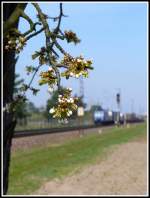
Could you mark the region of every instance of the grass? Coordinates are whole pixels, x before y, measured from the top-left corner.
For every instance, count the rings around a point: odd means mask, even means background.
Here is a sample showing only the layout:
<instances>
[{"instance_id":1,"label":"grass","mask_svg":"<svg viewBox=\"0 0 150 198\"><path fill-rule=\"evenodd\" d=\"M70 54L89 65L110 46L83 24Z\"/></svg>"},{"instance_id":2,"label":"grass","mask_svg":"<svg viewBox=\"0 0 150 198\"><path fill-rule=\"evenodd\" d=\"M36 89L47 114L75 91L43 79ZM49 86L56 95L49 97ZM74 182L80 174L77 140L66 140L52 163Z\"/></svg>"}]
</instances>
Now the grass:
<instances>
[{"instance_id":1,"label":"grass","mask_svg":"<svg viewBox=\"0 0 150 198\"><path fill-rule=\"evenodd\" d=\"M10 171L10 177L9 190L8 194L13 194L17 195L26 194L31 194L42 185L42 183L48 180L55 178L60 178L82 167L87 164L96 163L97 160L103 157L105 153L111 146L121 144L133 140L134 138L146 136L146 123L132 126L129 128L118 128L108 129L106 133L102 133L101 135L97 134L88 135L79 139L73 140L61 145L53 147L34 148L29 151L20 151L12 155Z\"/></svg>"}]
</instances>

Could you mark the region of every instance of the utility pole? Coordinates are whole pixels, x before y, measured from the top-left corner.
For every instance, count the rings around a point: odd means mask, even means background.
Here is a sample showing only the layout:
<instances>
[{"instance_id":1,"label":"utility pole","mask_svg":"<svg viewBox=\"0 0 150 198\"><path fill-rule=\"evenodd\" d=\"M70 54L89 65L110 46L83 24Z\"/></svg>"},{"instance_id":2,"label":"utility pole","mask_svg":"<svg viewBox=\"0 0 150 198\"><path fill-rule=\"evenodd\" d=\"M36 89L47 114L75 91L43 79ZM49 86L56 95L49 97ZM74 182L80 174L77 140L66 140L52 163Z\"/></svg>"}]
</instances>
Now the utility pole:
<instances>
[{"instance_id":1,"label":"utility pole","mask_svg":"<svg viewBox=\"0 0 150 198\"><path fill-rule=\"evenodd\" d=\"M135 100L131 99L131 114L135 113L134 112L134 101Z\"/></svg>"},{"instance_id":2,"label":"utility pole","mask_svg":"<svg viewBox=\"0 0 150 198\"><path fill-rule=\"evenodd\" d=\"M81 96L83 100L84 96L84 86L83 77L81 75L79 81L80 79L80 88L79 93L80 91L80 98Z\"/></svg>"},{"instance_id":3,"label":"utility pole","mask_svg":"<svg viewBox=\"0 0 150 198\"><path fill-rule=\"evenodd\" d=\"M79 127L81 128L83 123L82 124L83 119L82 119L84 115L84 107L83 106L79 106L78 109L78 113L77 111L78 116L79 120L78 118L79 122ZM81 99L84 104L84 85L83 78L81 75L80 79L80 83L79 81L80 85L79 90ZM81 138L84 134L84 130L82 129L79 129L79 134Z\"/></svg>"},{"instance_id":4,"label":"utility pole","mask_svg":"<svg viewBox=\"0 0 150 198\"><path fill-rule=\"evenodd\" d=\"M120 92L120 88L119 91L116 95L117 109L117 126L119 126L120 122L120 113L121 109L120 106L121 98L120 94L121 96Z\"/></svg>"}]
</instances>

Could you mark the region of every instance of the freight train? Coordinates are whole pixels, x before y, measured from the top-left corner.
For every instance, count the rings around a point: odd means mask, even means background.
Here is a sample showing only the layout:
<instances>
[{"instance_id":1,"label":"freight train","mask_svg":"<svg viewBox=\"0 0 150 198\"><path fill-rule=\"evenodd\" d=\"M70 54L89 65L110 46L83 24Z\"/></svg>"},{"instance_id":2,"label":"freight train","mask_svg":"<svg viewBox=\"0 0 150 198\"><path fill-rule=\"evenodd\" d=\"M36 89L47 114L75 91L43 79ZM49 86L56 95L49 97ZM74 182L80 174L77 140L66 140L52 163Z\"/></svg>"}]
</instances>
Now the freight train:
<instances>
[{"instance_id":1,"label":"freight train","mask_svg":"<svg viewBox=\"0 0 150 198\"><path fill-rule=\"evenodd\" d=\"M100 107L96 109L93 114L93 120L95 124L105 125L114 124L118 124L116 123L123 124L125 122L127 123L142 122L144 121L144 119L140 117L135 114L131 113L133 114L124 114L120 112L109 110L103 109Z\"/></svg>"},{"instance_id":2,"label":"freight train","mask_svg":"<svg viewBox=\"0 0 150 198\"><path fill-rule=\"evenodd\" d=\"M122 123L124 122L124 115L121 113L115 111L103 109L102 108L98 108L94 111L93 115L93 119L95 124L104 124L102 125L108 124L106 125L111 124L116 124L117 122Z\"/></svg>"}]
</instances>

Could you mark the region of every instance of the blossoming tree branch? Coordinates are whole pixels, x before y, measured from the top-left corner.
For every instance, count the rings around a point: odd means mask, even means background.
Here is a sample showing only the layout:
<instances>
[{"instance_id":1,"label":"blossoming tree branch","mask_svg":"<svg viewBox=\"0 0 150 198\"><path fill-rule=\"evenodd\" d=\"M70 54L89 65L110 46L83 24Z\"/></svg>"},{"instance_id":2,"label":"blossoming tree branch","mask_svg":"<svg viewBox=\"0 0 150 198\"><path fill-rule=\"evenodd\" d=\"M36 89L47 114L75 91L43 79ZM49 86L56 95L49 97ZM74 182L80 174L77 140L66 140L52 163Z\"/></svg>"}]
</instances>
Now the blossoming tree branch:
<instances>
[{"instance_id":1,"label":"blossoming tree branch","mask_svg":"<svg viewBox=\"0 0 150 198\"><path fill-rule=\"evenodd\" d=\"M32 73L32 78L28 85L24 83L21 88L19 93L14 97L13 101L6 110L15 111L15 105L20 101L25 99L25 92L29 89L33 91L33 94L36 94L39 90L32 87L31 85L34 78L39 69L44 66L48 65L48 70L40 73L39 85L47 84L50 91L54 90L55 87L57 87L59 92L61 85L61 78L67 78L65 79L73 78L77 78L81 76L88 77L89 70L93 69L91 60L85 60L82 56L74 57L67 53L59 43L59 40L65 40L69 43L73 42L75 45L81 41L74 32L70 30L61 31L61 25L62 17L66 17L63 12L62 4L61 2L59 6L60 11L59 15L55 17L48 16L43 13L40 7L37 3L32 3L37 12L37 21L33 22L31 18L25 14L25 12L20 9L20 16L24 18L30 25L30 29L23 33L16 29L12 28L7 31L8 28L4 28L4 34L8 41L4 48L9 51L12 50L19 54L23 49L29 39L43 32L45 33L45 44L37 51L32 55L32 59L38 59L40 65L36 66L26 66L27 74ZM77 109L77 104L78 98L72 96L72 88L66 88L63 93L59 95L55 105L49 112L53 115L54 118L58 118L63 119L70 116L73 111ZM48 20L52 20L56 23L56 27L52 30L48 24ZM6 25L5 23L5 27L9 26L9 19ZM37 26L40 26L40 28L37 32ZM60 60L60 54L64 56ZM63 73L60 69L62 70L63 67Z\"/></svg>"}]
</instances>

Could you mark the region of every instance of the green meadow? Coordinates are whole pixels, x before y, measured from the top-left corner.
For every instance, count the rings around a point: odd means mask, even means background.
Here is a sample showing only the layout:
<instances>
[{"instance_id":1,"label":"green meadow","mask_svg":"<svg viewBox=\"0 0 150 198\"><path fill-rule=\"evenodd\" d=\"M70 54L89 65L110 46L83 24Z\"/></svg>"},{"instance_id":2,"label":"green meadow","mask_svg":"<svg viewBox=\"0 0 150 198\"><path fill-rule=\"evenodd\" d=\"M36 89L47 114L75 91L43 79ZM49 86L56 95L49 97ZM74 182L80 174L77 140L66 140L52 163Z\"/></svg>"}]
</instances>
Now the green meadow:
<instances>
[{"instance_id":1,"label":"green meadow","mask_svg":"<svg viewBox=\"0 0 150 198\"><path fill-rule=\"evenodd\" d=\"M143 124L131 125L130 128L124 127L117 128L115 127L107 130L101 134L92 134L86 135L81 138L76 139L57 146L51 146L51 145L40 148L36 148L26 151L20 151L13 153L11 158L9 188L8 195L28 195L32 193L36 190L45 182L52 179L57 178L62 178L67 175L73 173L82 169L87 165L93 164L104 158L106 154L109 155L109 151L116 146L138 138L146 137L147 127L146 123L141 123Z\"/></svg>"}]
</instances>

